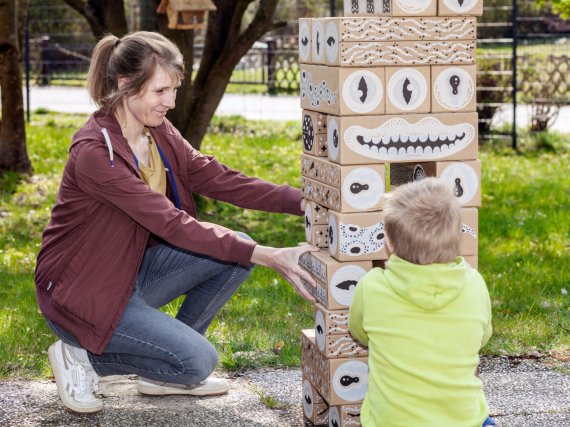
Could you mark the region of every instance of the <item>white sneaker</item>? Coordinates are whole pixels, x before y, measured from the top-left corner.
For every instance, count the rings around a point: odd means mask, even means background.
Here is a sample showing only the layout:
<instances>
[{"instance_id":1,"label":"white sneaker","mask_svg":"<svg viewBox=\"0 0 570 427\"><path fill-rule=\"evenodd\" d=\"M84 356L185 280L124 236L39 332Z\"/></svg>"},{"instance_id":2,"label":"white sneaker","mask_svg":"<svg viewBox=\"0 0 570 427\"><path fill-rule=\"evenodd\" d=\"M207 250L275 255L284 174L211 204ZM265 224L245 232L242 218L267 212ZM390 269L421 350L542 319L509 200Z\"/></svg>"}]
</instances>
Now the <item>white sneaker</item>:
<instances>
[{"instance_id":1,"label":"white sneaker","mask_svg":"<svg viewBox=\"0 0 570 427\"><path fill-rule=\"evenodd\" d=\"M93 369L88 359L86 351L66 344L59 340L56 343L52 344L48 350L48 355L50 363L56 383L59 395L64 405L72 411L80 413L92 413L97 412L103 409L103 403L93 395L93 391L98 387L98 376Z\"/></svg>"},{"instance_id":2,"label":"white sneaker","mask_svg":"<svg viewBox=\"0 0 570 427\"><path fill-rule=\"evenodd\" d=\"M221 395L227 393L229 389L229 383L224 379L210 377L205 380L197 384L187 385L154 381L153 380L140 378L137 385L138 392L142 394L153 395L181 395L179 394L198 396L208 396Z\"/></svg>"}]
</instances>

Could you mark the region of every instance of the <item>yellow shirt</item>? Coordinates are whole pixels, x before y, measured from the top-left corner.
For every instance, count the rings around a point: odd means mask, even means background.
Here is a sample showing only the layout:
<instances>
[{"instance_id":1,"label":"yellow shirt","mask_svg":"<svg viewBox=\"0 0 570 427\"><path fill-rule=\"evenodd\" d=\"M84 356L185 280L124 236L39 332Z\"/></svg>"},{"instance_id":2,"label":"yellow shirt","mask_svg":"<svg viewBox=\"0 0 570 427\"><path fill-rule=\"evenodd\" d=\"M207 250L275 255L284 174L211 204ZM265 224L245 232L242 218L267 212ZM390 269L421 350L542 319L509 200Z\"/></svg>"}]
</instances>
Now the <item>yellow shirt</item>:
<instances>
[{"instance_id":1,"label":"yellow shirt","mask_svg":"<svg viewBox=\"0 0 570 427\"><path fill-rule=\"evenodd\" d=\"M166 171L156 145L148 129L145 127L145 131L148 138L150 149L149 164L147 167L139 161L139 170L141 177L145 183L147 183L152 190L165 195L166 193Z\"/></svg>"}]
</instances>

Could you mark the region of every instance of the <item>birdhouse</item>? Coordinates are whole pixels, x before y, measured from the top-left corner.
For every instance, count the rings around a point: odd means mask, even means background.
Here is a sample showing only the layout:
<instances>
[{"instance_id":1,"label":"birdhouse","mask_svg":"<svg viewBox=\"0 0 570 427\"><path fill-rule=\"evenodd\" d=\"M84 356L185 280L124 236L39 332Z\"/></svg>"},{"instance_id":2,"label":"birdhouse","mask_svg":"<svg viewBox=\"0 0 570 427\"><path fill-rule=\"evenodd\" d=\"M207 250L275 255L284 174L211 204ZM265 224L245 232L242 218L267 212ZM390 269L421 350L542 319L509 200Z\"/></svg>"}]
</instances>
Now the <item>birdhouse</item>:
<instances>
[{"instance_id":1,"label":"birdhouse","mask_svg":"<svg viewBox=\"0 0 570 427\"><path fill-rule=\"evenodd\" d=\"M162 0L157 9L157 13L167 14L168 20L168 28L184 30L187 29L197 29L204 28L206 24L206 20L208 12L217 10L212 0Z\"/></svg>"}]
</instances>

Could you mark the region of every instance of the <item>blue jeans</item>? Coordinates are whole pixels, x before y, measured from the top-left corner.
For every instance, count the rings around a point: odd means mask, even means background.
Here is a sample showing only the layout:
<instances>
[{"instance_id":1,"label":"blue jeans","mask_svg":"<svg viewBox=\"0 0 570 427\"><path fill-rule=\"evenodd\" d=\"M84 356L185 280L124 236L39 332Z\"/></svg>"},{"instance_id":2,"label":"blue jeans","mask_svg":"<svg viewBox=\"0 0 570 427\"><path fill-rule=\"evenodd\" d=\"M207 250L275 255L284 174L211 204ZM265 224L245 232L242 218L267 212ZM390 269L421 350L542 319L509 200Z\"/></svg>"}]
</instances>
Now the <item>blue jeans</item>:
<instances>
[{"instance_id":1,"label":"blue jeans","mask_svg":"<svg viewBox=\"0 0 570 427\"><path fill-rule=\"evenodd\" d=\"M203 336L214 317L251 273L253 266L246 268L236 264L224 262L163 244L147 248L137 277L135 287L121 319L103 353L99 355L89 353L89 358L98 376L135 374L152 380L183 384L195 384L207 378L217 366L218 358L216 350ZM175 318L157 309L183 295L187 295ZM77 340L48 319L48 324L64 342L79 347Z\"/></svg>"}]
</instances>

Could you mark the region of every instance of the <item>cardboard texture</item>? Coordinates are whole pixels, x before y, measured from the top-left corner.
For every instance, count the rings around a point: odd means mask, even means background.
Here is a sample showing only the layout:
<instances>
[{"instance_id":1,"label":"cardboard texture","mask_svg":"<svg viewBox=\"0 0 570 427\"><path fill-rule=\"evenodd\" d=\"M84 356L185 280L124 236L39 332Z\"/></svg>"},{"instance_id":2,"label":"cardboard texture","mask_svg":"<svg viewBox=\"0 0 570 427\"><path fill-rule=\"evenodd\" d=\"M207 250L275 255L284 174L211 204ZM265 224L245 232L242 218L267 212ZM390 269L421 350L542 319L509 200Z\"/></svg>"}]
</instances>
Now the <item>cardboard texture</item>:
<instances>
[{"instance_id":1,"label":"cardboard texture","mask_svg":"<svg viewBox=\"0 0 570 427\"><path fill-rule=\"evenodd\" d=\"M469 65L465 66L431 66L431 111L435 113L440 112L472 112L476 111L476 65Z\"/></svg>"},{"instance_id":2,"label":"cardboard texture","mask_svg":"<svg viewBox=\"0 0 570 427\"><path fill-rule=\"evenodd\" d=\"M391 0L344 0L344 16L368 16L391 15Z\"/></svg>"},{"instance_id":3,"label":"cardboard texture","mask_svg":"<svg viewBox=\"0 0 570 427\"><path fill-rule=\"evenodd\" d=\"M327 286L315 279L316 286L314 287L301 277L300 279L303 286L315 300L318 303L324 306L328 306L328 298L329 298Z\"/></svg>"},{"instance_id":4,"label":"cardboard texture","mask_svg":"<svg viewBox=\"0 0 570 427\"><path fill-rule=\"evenodd\" d=\"M324 27L322 22L317 19L313 19L311 27L311 62L314 64L324 64L325 53L324 46Z\"/></svg>"},{"instance_id":5,"label":"cardboard texture","mask_svg":"<svg viewBox=\"0 0 570 427\"><path fill-rule=\"evenodd\" d=\"M317 287L314 296L318 303L324 307L331 310L348 308L351 302L355 287L357 283L373 266L371 261L360 261L340 262L331 257L327 251L322 250L318 252L307 252L300 257L299 264L301 267L310 272L317 282ZM308 291L315 289L309 285L311 289Z\"/></svg>"},{"instance_id":6,"label":"cardboard texture","mask_svg":"<svg viewBox=\"0 0 570 427\"><path fill-rule=\"evenodd\" d=\"M313 349L305 352L305 347L302 348L303 374L315 389L329 405L355 404L361 403L366 393L368 385L368 361L366 357L343 359L327 359L320 354L316 349L316 345L313 338L306 336L304 341ZM307 331L303 330L301 335L306 335Z\"/></svg>"},{"instance_id":7,"label":"cardboard texture","mask_svg":"<svg viewBox=\"0 0 570 427\"><path fill-rule=\"evenodd\" d=\"M328 225L328 211L325 207L321 206L314 202L306 201L305 212L305 224L318 225Z\"/></svg>"},{"instance_id":8,"label":"cardboard texture","mask_svg":"<svg viewBox=\"0 0 570 427\"><path fill-rule=\"evenodd\" d=\"M339 65L343 67L366 67L399 66L440 65L467 65L476 63L476 40L459 40L455 41L406 41L384 42L340 42Z\"/></svg>"},{"instance_id":9,"label":"cardboard texture","mask_svg":"<svg viewBox=\"0 0 570 427\"><path fill-rule=\"evenodd\" d=\"M465 255L464 258L467 263L473 268L477 270L478 270L478 256L476 255Z\"/></svg>"},{"instance_id":10,"label":"cardboard texture","mask_svg":"<svg viewBox=\"0 0 570 427\"><path fill-rule=\"evenodd\" d=\"M478 150L478 130L477 113L448 113L427 115L419 114L351 117L328 116L327 137L328 157L332 162L344 165L357 164L367 164L379 162L420 162L450 160L473 160L477 158Z\"/></svg>"},{"instance_id":11,"label":"cardboard texture","mask_svg":"<svg viewBox=\"0 0 570 427\"><path fill-rule=\"evenodd\" d=\"M340 190L317 181L302 176L301 183L301 188L304 198L326 207L341 212L342 208Z\"/></svg>"},{"instance_id":12,"label":"cardboard texture","mask_svg":"<svg viewBox=\"0 0 570 427\"><path fill-rule=\"evenodd\" d=\"M392 14L395 16L435 16L437 13L437 0L392 0Z\"/></svg>"},{"instance_id":13,"label":"cardboard texture","mask_svg":"<svg viewBox=\"0 0 570 427\"><path fill-rule=\"evenodd\" d=\"M368 356L368 348L363 345L349 334L344 334L342 335L326 335L322 341L317 337L317 346L320 352L328 359L337 358L344 358ZM323 349L318 345L322 342Z\"/></svg>"},{"instance_id":14,"label":"cardboard texture","mask_svg":"<svg viewBox=\"0 0 570 427\"><path fill-rule=\"evenodd\" d=\"M305 233L306 241L311 244L320 248L328 248L328 225L312 225L308 223L305 223Z\"/></svg>"},{"instance_id":15,"label":"cardboard texture","mask_svg":"<svg viewBox=\"0 0 570 427\"><path fill-rule=\"evenodd\" d=\"M298 40L299 46L299 63L311 63L311 54L312 48L311 44L312 30L312 18L299 18L299 36Z\"/></svg>"},{"instance_id":16,"label":"cardboard texture","mask_svg":"<svg viewBox=\"0 0 570 427\"><path fill-rule=\"evenodd\" d=\"M478 208L462 208L461 211L462 224L461 229L462 235L459 255L465 256L466 255L478 255Z\"/></svg>"},{"instance_id":17,"label":"cardboard texture","mask_svg":"<svg viewBox=\"0 0 570 427\"><path fill-rule=\"evenodd\" d=\"M385 110L384 91L384 68L358 69L343 68L318 65L301 64L300 81L301 107L306 109L328 114L345 115L380 114L384 114Z\"/></svg>"},{"instance_id":18,"label":"cardboard texture","mask_svg":"<svg viewBox=\"0 0 570 427\"><path fill-rule=\"evenodd\" d=\"M302 117L302 136L303 152L317 156L327 156L326 137L327 116L321 113L307 110L303 110Z\"/></svg>"},{"instance_id":19,"label":"cardboard texture","mask_svg":"<svg viewBox=\"0 0 570 427\"><path fill-rule=\"evenodd\" d=\"M357 427L361 426L360 419L361 405L341 405L339 406L333 406L329 407L329 425L337 427Z\"/></svg>"},{"instance_id":20,"label":"cardboard texture","mask_svg":"<svg viewBox=\"0 0 570 427\"><path fill-rule=\"evenodd\" d=\"M390 189L396 188L401 185L427 177L437 177L447 182L450 188L457 198L461 206L466 207L477 207L481 205L481 164L479 160L471 160L473 161L454 162L402 163L390 163Z\"/></svg>"},{"instance_id":21,"label":"cardboard texture","mask_svg":"<svg viewBox=\"0 0 570 427\"><path fill-rule=\"evenodd\" d=\"M347 214L329 211L329 253L336 259L340 261L365 260L378 260L387 259L388 255L385 247L384 236L384 228L383 215L381 211L376 212Z\"/></svg>"},{"instance_id":22,"label":"cardboard texture","mask_svg":"<svg viewBox=\"0 0 570 427\"><path fill-rule=\"evenodd\" d=\"M301 162L301 172L303 176L330 186L340 190L341 202L340 209L335 210L342 212L356 212L376 210L381 209L384 203L384 197L386 185L385 180L385 166L381 164L375 164L359 166L342 166L314 156L303 155Z\"/></svg>"},{"instance_id":23,"label":"cardboard texture","mask_svg":"<svg viewBox=\"0 0 570 427\"><path fill-rule=\"evenodd\" d=\"M431 109L430 67L425 66L423 67L388 67L386 71L386 114L413 113L429 113Z\"/></svg>"},{"instance_id":24,"label":"cardboard texture","mask_svg":"<svg viewBox=\"0 0 570 427\"><path fill-rule=\"evenodd\" d=\"M326 29L331 25L337 27L329 33L338 33L338 38L335 43L337 50L339 42L383 42L406 41L416 41L420 40L427 41L476 40L476 18L455 16L457 17L380 17L376 18L366 17L341 18L337 17L329 18L316 18L323 21Z\"/></svg>"},{"instance_id":25,"label":"cardboard texture","mask_svg":"<svg viewBox=\"0 0 570 427\"><path fill-rule=\"evenodd\" d=\"M438 15L443 16L448 16L459 15L464 16L468 15L477 16L481 16L483 12L483 0L438 0Z\"/></svg>"},{"instance_id":26,"label":"cardboard texture","mask_svg":"<svg viewBox=\"0 0 570 427\"><path fill-rule=\"evenodd\" d=\"M316 303L315 308L315 335L318 346L323 352L324 346L324 337L328 335L344 335L349 333L348 326L349 309L333 310L328 310Z\"/></svg>"},{"instance_id":27,"label":"cardboard texture","mask_svg":"<svg viewBox=\"0 0 570 427\"><path fill-rule=\"evenodd\" d=\"M328 426L328 405L310 383L310 382L307 378L303 377L302 380L303 408L303 415L314 425L323 425Z\"/></svg>"}]
</instances>

